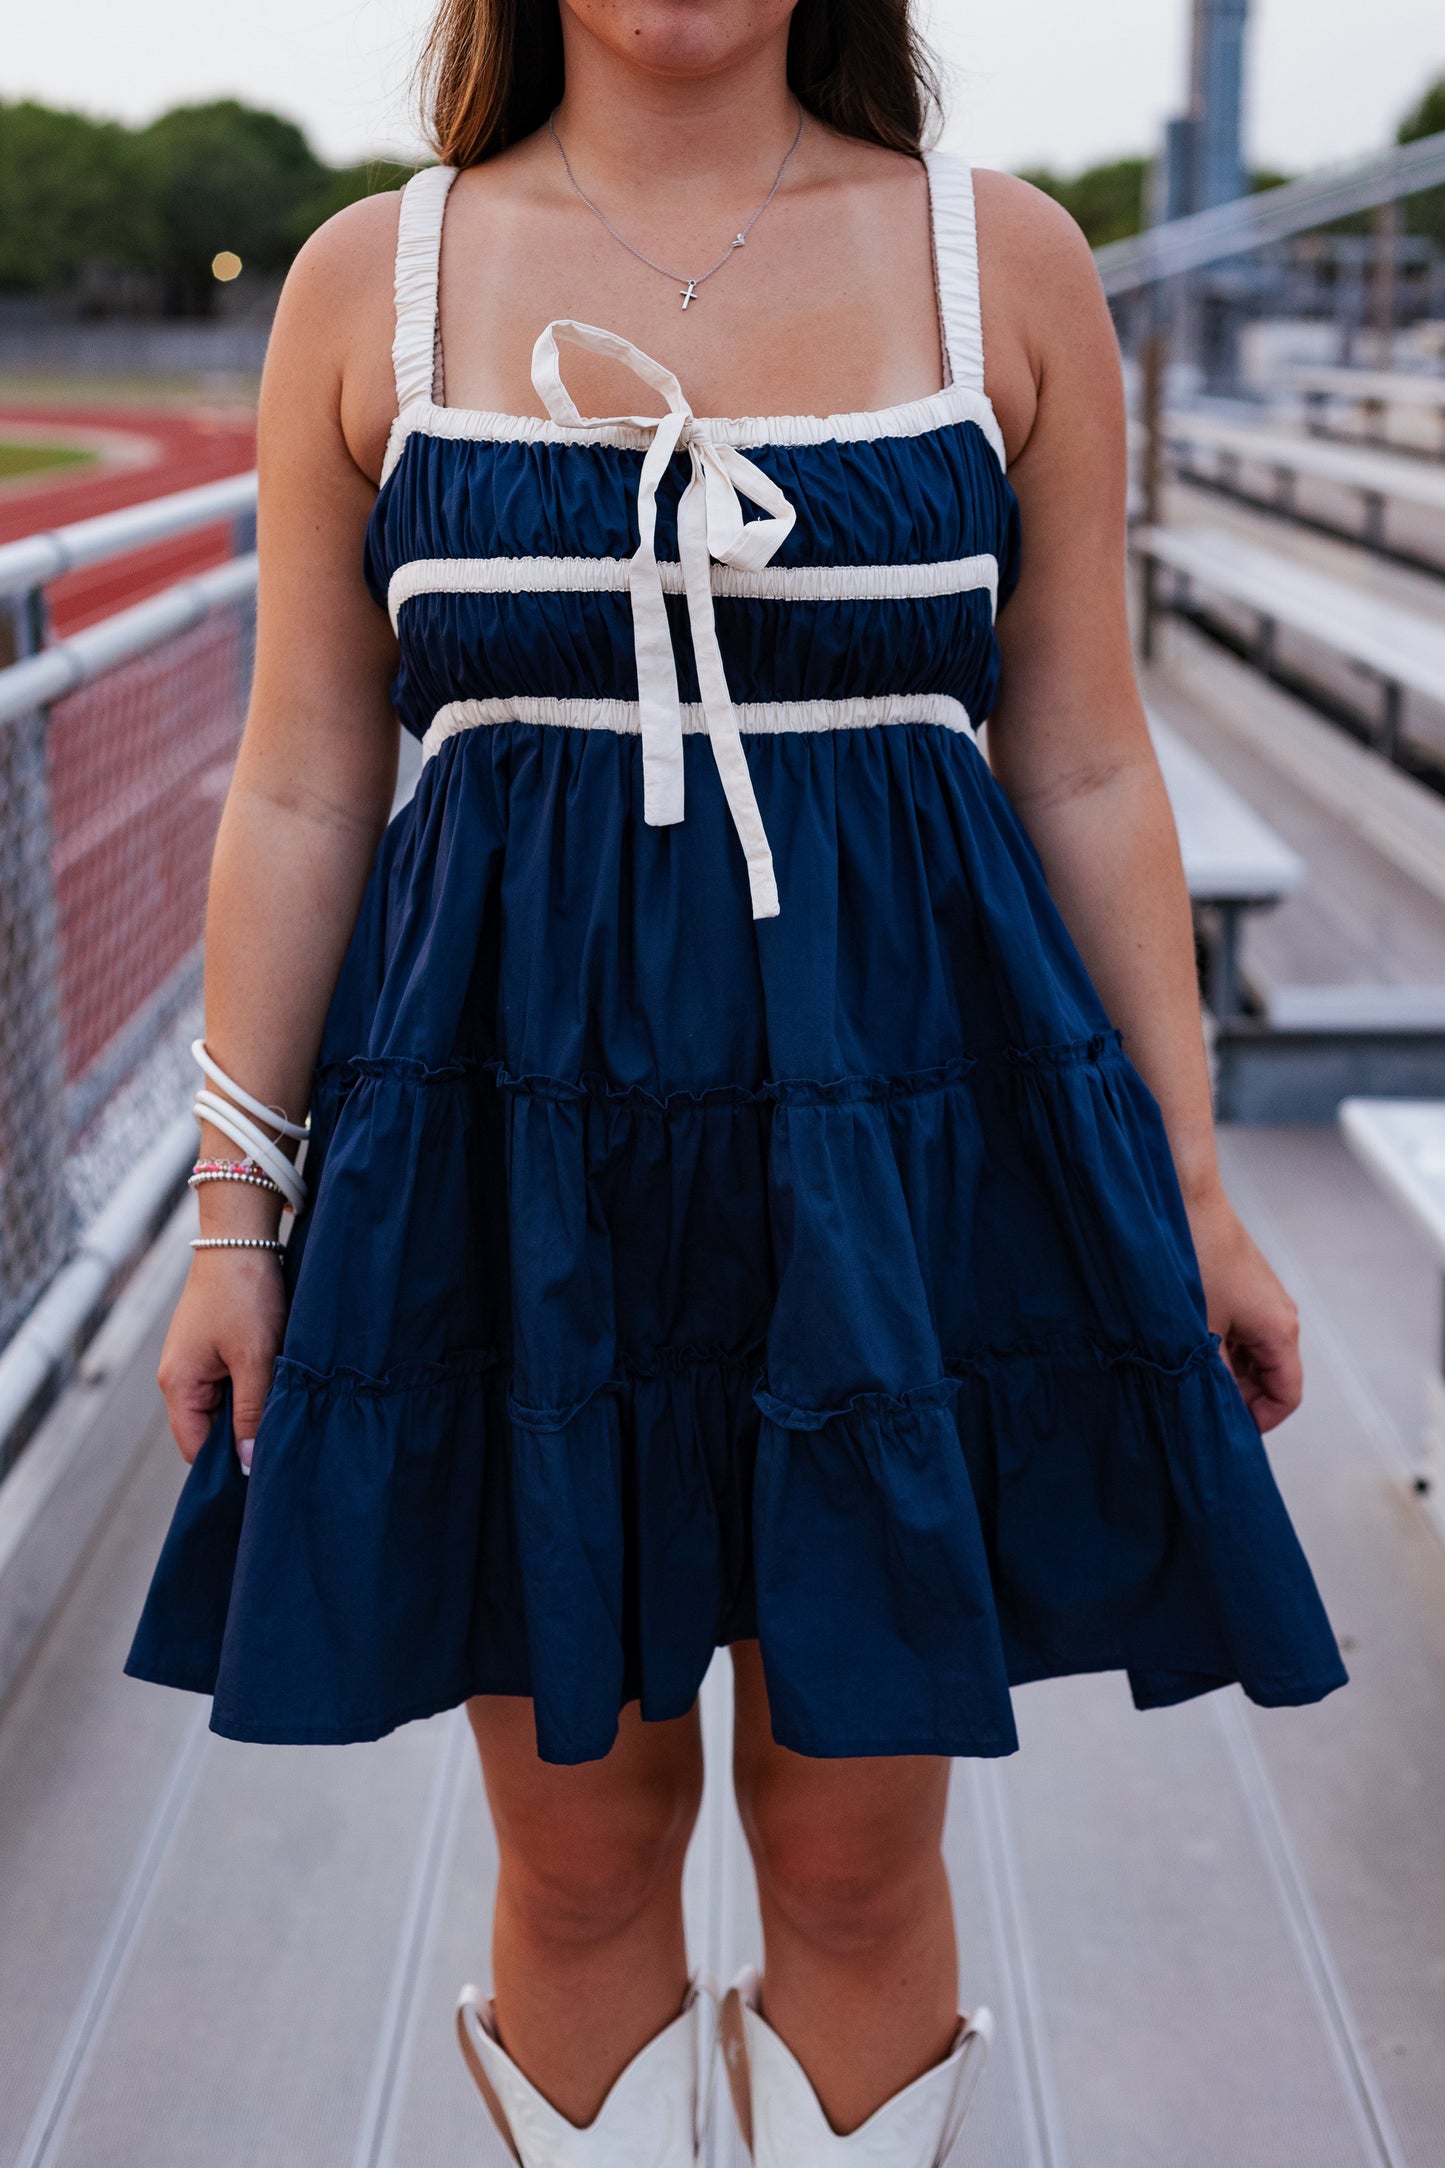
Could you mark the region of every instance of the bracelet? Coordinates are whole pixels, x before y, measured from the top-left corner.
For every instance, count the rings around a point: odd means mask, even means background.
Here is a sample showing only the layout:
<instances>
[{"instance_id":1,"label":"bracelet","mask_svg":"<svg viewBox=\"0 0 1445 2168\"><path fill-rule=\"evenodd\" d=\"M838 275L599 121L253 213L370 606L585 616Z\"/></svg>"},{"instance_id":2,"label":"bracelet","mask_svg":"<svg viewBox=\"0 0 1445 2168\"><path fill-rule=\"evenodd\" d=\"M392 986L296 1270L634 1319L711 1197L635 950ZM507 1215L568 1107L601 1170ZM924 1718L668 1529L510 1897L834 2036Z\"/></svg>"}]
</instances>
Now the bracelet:
<instances>
[{"instance_id":1,"label":"bracelet","mask_svg":"<svg viewBox=\"0 0 1445 2168\"><path fill-rule=\"evenodd\" d=\"M294 1211L300 1213L307 1201L307 1186L289 1159L250 1119L227 1100L207 1089L197 1093L192 1112L199 1122L208 1123L241 1147L277 1185Z\"/></svg>"},{"instance_id":2,"label":"bracelet","mask_svg":"<svg viewBox=\"0 0 1445 2168\"><path fill-rule=\"evenodd\" d=\"M188 1179L188 1187L194 1190L211 1183L223 1183L256 1187L278 1196L284 1195L279 1185L263 1173L231 1173L208 1169L193 1173Z\"/></svg>"},{"instance_id":3,"label":"bracelet","mask_svg":"<svg viewBox=\"0 0 1445 2168\"><path fill-rule=\"evenodd\" d=\"M246 1157L239 1160L227 1159L199 1159L193 1164L192 1174L206 1174L220 1172L237 1175L248 1174L259 1174L263 1172L257 1163Z\"/></svg>"},{"instance_id":4,"label":"bracelet","mask_svg":"<svg viewBox=\"0 0 1445 2168\"><path fill-rule=\"evenodd\" d=\"M293 1210L299 1212L306 1202L307 1188L288 1156L247 1117L227 1100L207 1089L197 1093L192 1112L199 1123L209 1123L235 1143L278 1185Z\"/></svg>"},{"instance_id":5,"label":"bracelet","mask_svg":"<svg viewBox=\"0 0 1445 2168\"><path fill-rule=\"evenodd\" d=\"M281 1134L294 1140L305 1139L309 1124L294 1124L279 1110L259 1102L226 1075L209 1053L202 1037L192 1043L191 1052L208 1080L213 1083L242 1109L259 1120L267 1122Z\"/></svg>"},{"instance_id":6,"label":"bracelet","mask_svg":"<svg viewBox=\"0 0 1445 2168\"><path fill-rule=\"evenodd\" d=\"M278 1240L242 1237L199 1237L192 1239L189 1246L194 1250L202 1250L226 1248L266 1250L280 1255L284 1253L285 1245Z\"/></svg>"}]
</instances>

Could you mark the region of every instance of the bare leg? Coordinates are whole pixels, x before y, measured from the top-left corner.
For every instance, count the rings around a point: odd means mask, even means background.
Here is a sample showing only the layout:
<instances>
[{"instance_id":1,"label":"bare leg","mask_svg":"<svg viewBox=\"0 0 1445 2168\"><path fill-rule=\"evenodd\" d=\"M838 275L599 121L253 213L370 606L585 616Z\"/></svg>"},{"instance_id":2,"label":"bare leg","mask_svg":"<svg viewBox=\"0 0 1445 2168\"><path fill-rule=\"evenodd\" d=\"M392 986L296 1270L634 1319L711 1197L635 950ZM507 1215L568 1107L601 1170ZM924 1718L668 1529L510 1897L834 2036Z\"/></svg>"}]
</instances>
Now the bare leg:
<instances>
[{"instance_id":1,"label":"bare leg","mask_svg":"<svg viewBox=\"0 0 1445 2168\"><path fill-rule=\"evenodd\" d=\"M740 1810L757 1873L766 1951L762 2014L801 2062L835 2131L849 2133L892 2096L947 2056L958 2029L956 1940L949 1887L941 1853L949 1764L931 1757L817 1760L790 1753L772 1740L761 1659L755 1642L733 1649L736 1686L735 1778Z\"/></svg>"},{"instance_id":2,"label":"bare leg","mask_svg":"<svg viewBox=\"0 0 1445 2168\"><path fill-rule=\"evenodd\" d=\"M643 1725L634 1706L624 1710L619 1740L606 1760L568 1768L545 1764L537 1757L530 1701L480 1696L468 1704L501 1853L493 1938L493 1975L499 2035L508 2054L563 2116L579 2126L591 2122L620 2072L682 2009L688 1981L681 1901L682 1868L701 1793L702 1759L697 1717Z\"/></svg>"}]
</instances>

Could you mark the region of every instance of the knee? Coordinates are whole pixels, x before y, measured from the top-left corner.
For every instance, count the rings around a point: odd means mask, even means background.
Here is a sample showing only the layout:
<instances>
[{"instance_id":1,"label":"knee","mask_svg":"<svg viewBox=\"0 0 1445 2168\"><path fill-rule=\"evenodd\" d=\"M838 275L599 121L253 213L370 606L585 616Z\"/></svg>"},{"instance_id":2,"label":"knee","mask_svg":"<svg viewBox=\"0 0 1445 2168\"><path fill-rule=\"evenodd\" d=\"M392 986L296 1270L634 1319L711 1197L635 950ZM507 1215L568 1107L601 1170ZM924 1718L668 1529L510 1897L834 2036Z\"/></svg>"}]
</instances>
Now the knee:
<instances>
[{"instance_id":1,"label":"knee","mask_svg":"<svg viewBox=\"0 0 1445 2168\"><path fill-rule=\"evenodd\" d=\"M678 1883L697 1807L696 1788L679 1776L656 1777L619 1795L576 1808L566 1805L514 1818L497 1815L504 1899L525 1919L530 1935L551 1944L576 1946L607 1941L627 1931L663 1893Z\"/></svg>"},{"instance_id":2,"label":"knee","mask_svg":"<svg viewBox=\"0 0 1445 2168\"><path fill-rule=\"evenodd\" d=\"M761 1891L766 1903L806 1942L833 1955L848 1956L882 1950L915 1931L921 1907L937 1901L941 1861L937 1845L870 1814L829 1813L826 1818L780 1792L764 1790L739 1801Z\"/></svg>"}]
</instances>

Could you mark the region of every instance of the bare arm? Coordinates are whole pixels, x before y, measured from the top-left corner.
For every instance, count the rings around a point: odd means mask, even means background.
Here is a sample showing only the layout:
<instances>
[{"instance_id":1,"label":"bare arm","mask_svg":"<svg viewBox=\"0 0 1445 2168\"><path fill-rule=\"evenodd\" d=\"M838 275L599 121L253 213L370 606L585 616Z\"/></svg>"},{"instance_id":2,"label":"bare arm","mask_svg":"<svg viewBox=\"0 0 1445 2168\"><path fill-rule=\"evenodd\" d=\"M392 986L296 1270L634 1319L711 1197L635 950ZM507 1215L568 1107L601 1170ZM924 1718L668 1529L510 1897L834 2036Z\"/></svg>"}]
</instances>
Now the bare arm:
<instances>
[{"instance_id":1,"label":"bare arm","mask_svg":"<svg viewBox=\"0 0 1445 2168\"><path fill-rule=\"evenodd\" d=\"M1173 820L1135 679L1126 609L1126 440L1122 382L1112 326L1084 239L1065 214L1022 184L987 175L979 201L996 261L1009 263L1009 328L1035 388L1023 444L1010 468L1024 523L1023 575L998 625L1003 655L1002 697L988 727L990 762L1038 848L1055 899L1129 1054L1160 1105L1199 1253L1211 1318L1262 1429L1284 1419L1301 1397L1294 1307L1235 1215L1221 1187L1197 991L1191 913Z\"/></svg>"},{"instance_id":2,"label":"bare arm","mask_svg":"<svg viewBox=\"0 0 1445 2168\"><path fill-rule=\"evenodd\" d=\"M249 714L215 847L207 912L205 1005L207 1044L220 1065L255 1097L296 1117L305 1110L325 1013L394 792L398 733L387 690L396 655L390 626L365 589L361 571L363 534L376 489L368 467L379 454L374 357L390 345L387 264L395 235L395 198L357 206L316 236L296 261L278 311L262 388L258 441L260 574L256 668ZM232 1379L238 1438L253 1434L283 1326L280 1277L268 1252L198 1252L162 1358L161 1381L177 1441L189 1459L200 1448L226 1376ZM218 1182L200 1191L202 1234L273 1235L281 1207L265 1193ZM237 1157L230 1140L209 1127L201 1133L205 1156ZM348 391L346 358L360 353L364 415L358 415L355 376Z\"/></svg>"}]
</instances>

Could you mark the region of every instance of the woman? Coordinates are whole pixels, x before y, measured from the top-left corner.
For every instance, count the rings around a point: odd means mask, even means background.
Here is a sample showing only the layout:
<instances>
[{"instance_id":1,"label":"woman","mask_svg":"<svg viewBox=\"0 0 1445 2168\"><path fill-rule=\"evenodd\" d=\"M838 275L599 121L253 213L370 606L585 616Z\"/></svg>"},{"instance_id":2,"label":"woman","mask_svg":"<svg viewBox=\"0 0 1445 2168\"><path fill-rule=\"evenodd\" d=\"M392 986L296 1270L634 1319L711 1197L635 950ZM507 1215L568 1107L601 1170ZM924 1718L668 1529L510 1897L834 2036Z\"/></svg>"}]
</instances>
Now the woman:
<instances>
[{"instance_id":1,"label":"woman","mask_svg":"<svg viewBox=\"0 0 1445 2168\"><path fill-rule=\"evenodd\" d=\"M1010 1683L1122 1667L1143 1707L1239 1681L1261 1703L1313 1701L1345 1675L1258 1439L1300 1399L1294 1310L1220 1189L1177 844L1132 674L1124 604L1125 433L1116 346L1084 242L1051 202L1011 181L919 150L928 87L900 0L444 0L430 54L438 168L335 219L302 250L279 310L261 404L261 630L252 708L217 847L208 934L201 1240L161 1369L189 1477L130 1661L134 1673L215 1694L215 1728L245 1740L357 1740L467 1700L500 1844L492 2004L463 1997L472 2068L521 2162L675 2167L694 2158L712 2033L706 1989L688 1984L679 1881L702 1778L695 1695L716 1646L730 1645L737 1683L736 1786L761 1893L767 1971L736 1984L723 2018L735 2095L766 2168L860 2159L932 2168L950 2145L989 2028L960 2019L941 1835L949 1756L1011 1752ZM399 715L426 755L415 797L389 829ZM282 1275L266 1245L306 1184ZM304 1175L285 1157L311 1107ZM992 774L969 733L988 716Z\"/></svg>"}]
</instances>

